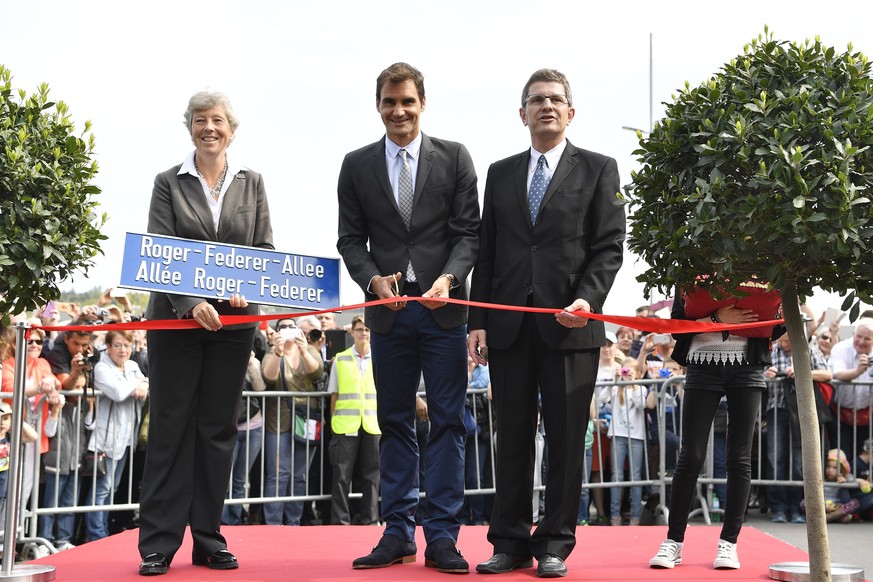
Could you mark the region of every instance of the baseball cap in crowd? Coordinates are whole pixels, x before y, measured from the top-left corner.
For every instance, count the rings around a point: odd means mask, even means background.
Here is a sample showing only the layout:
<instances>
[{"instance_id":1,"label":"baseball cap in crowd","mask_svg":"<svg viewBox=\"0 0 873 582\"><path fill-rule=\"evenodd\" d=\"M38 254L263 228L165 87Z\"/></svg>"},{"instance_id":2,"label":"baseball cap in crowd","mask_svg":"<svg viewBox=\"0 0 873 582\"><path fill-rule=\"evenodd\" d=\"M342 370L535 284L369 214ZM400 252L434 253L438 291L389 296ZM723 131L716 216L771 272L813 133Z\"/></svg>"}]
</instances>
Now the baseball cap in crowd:
<instances>
[{"instance_id":1,"label":"baseball cap in crowd","mask_svg":"<svg viewBox=\"0 0 873 582\"><path fill-rule=\"evenodd\" d=\"M0 402L0 416L10 415L12 414L12 410L11 405L6 402Z\"/></svg>"},{"instance_id":2,"label":"baseball cap in crowd","mask_svg":"<svg viewBox=\"0 0 873 582\"><path fill-rule=\"evenodd\" d=\"M613 343L611 344L615 344L617 343L617 339L615 333L607 330L605 333L605 336L607 341Z\"/></svg>"}]
</instances>

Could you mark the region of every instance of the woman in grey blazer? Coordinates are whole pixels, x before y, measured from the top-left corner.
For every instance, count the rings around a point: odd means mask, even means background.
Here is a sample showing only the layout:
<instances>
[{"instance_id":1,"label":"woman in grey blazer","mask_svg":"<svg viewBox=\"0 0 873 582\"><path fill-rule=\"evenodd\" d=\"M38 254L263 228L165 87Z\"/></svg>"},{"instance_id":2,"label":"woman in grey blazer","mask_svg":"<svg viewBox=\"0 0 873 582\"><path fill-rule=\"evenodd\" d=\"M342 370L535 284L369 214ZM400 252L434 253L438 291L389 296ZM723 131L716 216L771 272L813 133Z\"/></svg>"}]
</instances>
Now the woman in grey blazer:
<instances>
[{"instance_id":1,"label":"woman in grey blazer","mask_svg":"<svg viewBox=\"0 0 873 582\"><path fill-rule=\"evenodd\" d=\"M151 384L149 441L144 469L139 542L141 576L165 574L182 542L186 525L190 525L194 545L192 563L215 569L237 569L238 563L220 532L221 513L231 469L239 402L257 324L222 327L219 314L255 314L259 311L238 294L225 301L152 292L146 312L148 320L193 318L201 327L188 330L153 330L148 332ZM239 123L227 98L221 93L200 92L191 97L184 118L195 148L183 163L157 175L150 205L148 233L272 249L272 234L269 211L262 177L229 159L227 151Z\"/></svg>"}]
</instances>

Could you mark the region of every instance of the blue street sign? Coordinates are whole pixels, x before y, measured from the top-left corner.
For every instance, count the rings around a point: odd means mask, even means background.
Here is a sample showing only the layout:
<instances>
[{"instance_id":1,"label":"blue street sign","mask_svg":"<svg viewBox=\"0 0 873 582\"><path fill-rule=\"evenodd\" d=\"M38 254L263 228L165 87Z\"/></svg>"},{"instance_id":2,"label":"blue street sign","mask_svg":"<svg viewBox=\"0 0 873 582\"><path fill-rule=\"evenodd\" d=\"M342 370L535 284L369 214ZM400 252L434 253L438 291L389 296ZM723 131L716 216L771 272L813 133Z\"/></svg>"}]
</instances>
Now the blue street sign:
<instances>
[{"instance_id":1,"label":"blue street sign","mask_svg":"<svg viewBox=\"0 0 873 582\"><path fill-rule=\"evenodd\" d=\"M126 233L120 287L145 291L152 291L226 300L233 293L244 295L248 302L316 310L340 306L340 259L292 254L257 248L150 234Z\"/></svg>"}]
</instances>

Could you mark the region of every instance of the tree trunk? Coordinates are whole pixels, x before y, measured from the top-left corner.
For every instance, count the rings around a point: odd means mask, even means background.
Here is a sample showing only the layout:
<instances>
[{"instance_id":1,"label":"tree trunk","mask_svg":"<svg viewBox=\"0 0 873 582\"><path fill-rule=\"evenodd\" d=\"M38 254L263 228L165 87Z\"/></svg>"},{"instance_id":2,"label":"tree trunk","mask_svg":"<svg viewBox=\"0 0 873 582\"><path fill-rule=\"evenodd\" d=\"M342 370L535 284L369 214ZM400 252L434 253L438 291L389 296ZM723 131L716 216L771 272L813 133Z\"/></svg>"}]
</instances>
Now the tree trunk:
<instances>
[{"instance_id":1,"label":"tree trunk","mask_svg":"<svg viewBox=\"0 0 873 582\"><path fill-rule=\"evenodd\" d=\"M814 397L809 354L809 347L805 324L801 318L795 282L789 279L781 291L783 316L789 334L795 378L796 394L800 421L805 505L806 509L810 578L811 582L824 582L831 581L829 545L825 514L819 430L819 424Z\"/></svg>"}]
</instances>

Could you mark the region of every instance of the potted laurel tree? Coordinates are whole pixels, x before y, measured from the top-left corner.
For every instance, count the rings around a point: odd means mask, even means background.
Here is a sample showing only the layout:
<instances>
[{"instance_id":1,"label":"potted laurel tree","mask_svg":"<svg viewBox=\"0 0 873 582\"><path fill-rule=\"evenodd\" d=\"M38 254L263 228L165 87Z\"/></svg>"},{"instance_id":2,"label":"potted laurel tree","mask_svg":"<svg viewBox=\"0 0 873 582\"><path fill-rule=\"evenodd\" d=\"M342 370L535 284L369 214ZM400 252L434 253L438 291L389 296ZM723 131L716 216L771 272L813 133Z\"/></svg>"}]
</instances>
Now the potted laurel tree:
<instances>
[{"instance_id":1,"label":"potted laurel tree","mask_svg":"<svg viewBox=\"0 0 873 582\"><path fill-rule=\"evenodd\" d=\"M87 121L82 135L77 135L66 103L49 101L49 87L44 83L34 93L28 96L24 90L13 90L11 72L0 64L0 273L0 314L3 324L9 324L10 316L40 307L60 295L58 285L77 270L90 268L99 249L99 241L107 238L99 232L107 217L97 215L95 196L101 192L91 181L97 172L97 163L91 159L95 139Z\"/></svg>"},{"instance_id":2,"label":"potted laurel tree","mask_svg":"<svg viewBox=\"0 0 873 582\"><path fill-rule=\"evenodd\" d=\"M643 167L633 175L633 189L629 197L629 247L650 266L639 278L648 294L654 287L667 294L695 283L708 288L714 297L743 294L738 285L755 277L781 292L783 315L791 340L800 417L811 580L830 580L829 550L825 523L818 428L806 335L799 308L799 299L812 294L814 287L847 295L842 307L856 320L860 302L873 300L873 266L870 243L873 232L873 211L870 188L873 178L873 85L868 58L850 47L841 53L815 39L801 43L777 41L765 25L764 33L746 45L745 50L699 87L686 86L667 106L666 114L635 151Z\"/></svg>"}]
</instances>

